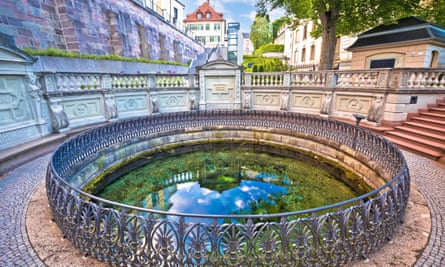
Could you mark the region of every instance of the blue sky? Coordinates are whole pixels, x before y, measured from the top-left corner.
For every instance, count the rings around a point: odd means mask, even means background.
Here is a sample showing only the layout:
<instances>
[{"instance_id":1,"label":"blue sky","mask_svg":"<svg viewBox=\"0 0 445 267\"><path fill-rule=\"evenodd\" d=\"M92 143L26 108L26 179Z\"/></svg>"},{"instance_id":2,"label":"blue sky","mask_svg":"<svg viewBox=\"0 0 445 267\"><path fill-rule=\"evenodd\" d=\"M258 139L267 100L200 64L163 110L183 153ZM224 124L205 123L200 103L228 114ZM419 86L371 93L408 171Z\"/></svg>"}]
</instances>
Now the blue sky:
<instances>
[{"instance_id":1,"label":"blue sky","mask_svg":"<svg viewBox=\"0 0 445 267\"><path fill-rule=\"evenodd\" d=\"M257 1L255 0L210 0L210 5L218 12L222 12L227 22L240 22L241 30L243 32L250 32L251 25L255 17L256 13L256 9L255 5ZM203 2L208 0L180 0L185 6L184 15L191 13L199 7ZM284 15L283 10L275 10L269 13L271 21L272 21Z\"/></svg>"}]
</instances>

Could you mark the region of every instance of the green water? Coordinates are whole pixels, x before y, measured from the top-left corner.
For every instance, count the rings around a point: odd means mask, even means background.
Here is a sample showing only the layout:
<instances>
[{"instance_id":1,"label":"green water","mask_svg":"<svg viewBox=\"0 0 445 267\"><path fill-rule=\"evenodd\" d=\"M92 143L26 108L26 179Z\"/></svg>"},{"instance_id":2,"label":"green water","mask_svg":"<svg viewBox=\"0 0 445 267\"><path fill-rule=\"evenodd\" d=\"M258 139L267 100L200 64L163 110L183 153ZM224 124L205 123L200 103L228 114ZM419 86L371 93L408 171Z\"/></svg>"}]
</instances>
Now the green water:
<instances>
[{"instance_id":1,"label":"green water","mask_svg":"<svg viewBox=\"0 0 445 267\"><path fill-rule=\"evenodd\" d=\"M98 195L103 198L118 202L140 207L181 212L217 214L232 213L275 213L301 210L323 206L353 198L360 195L327 171L311 164L300 161L292 157L287 157L263 151L254 147L244 147L240 145L222 147L190 152L158 159L144 166L130 172L115 181L102 190ZM233 199L232 206L228 207L227 198Z\"/></svg>"}]
</instances>

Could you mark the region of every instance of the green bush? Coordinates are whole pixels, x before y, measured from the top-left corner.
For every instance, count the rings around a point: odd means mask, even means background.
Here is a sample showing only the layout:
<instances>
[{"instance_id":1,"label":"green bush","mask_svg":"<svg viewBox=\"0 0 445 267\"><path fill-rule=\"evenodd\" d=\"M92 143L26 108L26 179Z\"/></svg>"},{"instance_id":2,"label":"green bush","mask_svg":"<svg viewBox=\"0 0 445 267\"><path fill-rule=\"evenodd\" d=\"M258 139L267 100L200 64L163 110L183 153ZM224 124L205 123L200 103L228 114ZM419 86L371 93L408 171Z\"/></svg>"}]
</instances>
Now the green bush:
<instances>
[{"instance_id":1,"label":"green bush","mask_svg":"<svg viewBox=\"0 0 445 267\"><path fill-rule=\"evenodd\" d=\"M54 48L49 48L41 50L39 48L38 50L29 48L22 49L27 53L31 55L38 56L52 56L56 57L79 58L87 59L104 60L113 60L133 62L137 62L159 64L163 64L183 66L188 66L182 63L163 60L153 60L145 58L137 58L125 57L117 55L105 55L87 54L83 54L72 52L70 52Z\"/></svg>"},{"instance_id":2,"label":"green bush","mask_svg":"<svg viewBox=\"0 0 445 267\"><path fill-rule=\"evenodd\" d=\"M275 58L260 57L248 56L244 56L243 59L243 66L245 71L248 72L278 72L287 70L287 66L283 63L281 59Z\"/></svg>"},{"instance_id":3,"label":"green bush","mask_svg":"<svg viewBox=\"0 0 445 267\"><path fill-rule=\"evenodd\" d=\"M265 54L263 53L280 52L284 52L284 45L278 44L265 44L254 51L254 56L259 56Z\"/></svg>"}]
</instances>

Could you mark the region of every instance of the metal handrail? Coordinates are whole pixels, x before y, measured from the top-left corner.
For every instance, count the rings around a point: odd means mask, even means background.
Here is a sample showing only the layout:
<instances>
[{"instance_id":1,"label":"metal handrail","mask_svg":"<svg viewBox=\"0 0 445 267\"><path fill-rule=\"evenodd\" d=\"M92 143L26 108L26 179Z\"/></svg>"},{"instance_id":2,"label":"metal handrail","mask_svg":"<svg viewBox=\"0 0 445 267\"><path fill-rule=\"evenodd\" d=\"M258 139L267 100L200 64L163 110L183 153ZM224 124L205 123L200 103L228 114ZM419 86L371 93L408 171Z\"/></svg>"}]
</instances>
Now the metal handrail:
<instances>
[{"instance_id":1,"label":"metal handrail","mask_svg":"<svg viewBox=\"0 0 445 267\"><path fill-rule=\"evenodd\" d=\"M46 181L48 197L54 218L66 237L83 252L116 266L124 264L157 266L162 265L189 265L224 266L266 264L287 266L304 265L337 265L347 263L379 247L392 236L403 218L409 195L409 171L402 153L397 147L385 139L357 126L331 121L314 116L282 112L225 110L173 113L156 115L117 122L85 132L68 140L57 148L49 164ZM326 140L353 148L364 159L375 161L380 169L388 176L384 185L356 198L313 209L273 214L251 215L227 215L178 213L135 207L99 198L83 191L69 182L70 175L98 156L100 151L142 137L147 139L180 131L185 128L202 127L206 129L244 130L246 126L271 130L290 135L300 134L321 142ZM198 222L186 222L187 218L199 218ZM267 248L267 258L259 252ZM155 218L155 214L167 216L167 218ZM276 217L280 222L267 221ZM236 219L245 219L247 223L241 223ZM229 224L226 219L235 219Z\"/></svg>"}]
</instances>

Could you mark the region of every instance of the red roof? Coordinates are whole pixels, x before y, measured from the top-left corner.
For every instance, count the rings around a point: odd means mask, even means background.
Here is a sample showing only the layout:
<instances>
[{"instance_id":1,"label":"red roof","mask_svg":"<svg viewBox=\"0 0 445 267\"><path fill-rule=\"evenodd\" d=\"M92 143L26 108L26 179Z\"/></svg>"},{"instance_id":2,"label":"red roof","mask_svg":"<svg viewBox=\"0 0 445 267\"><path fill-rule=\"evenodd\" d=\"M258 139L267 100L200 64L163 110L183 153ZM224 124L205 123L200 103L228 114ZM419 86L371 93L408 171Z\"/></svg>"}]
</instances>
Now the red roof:
<instances>
[{"instance_id":1,"label":"red roof","mask_svg":"<svg viewBox=\"0 0 445 267\"><path fill-rule=\"evenodd\" d=\"M184 19L184 23L189 22L208 21L226 21L223 17L223 13L216 12L210 5L208 0L202 4L193 12L190 14L186 15L186 19ZM199 13L200 15L201 13L200 18L199 17Z\"/></svg>"}]
</instances>

